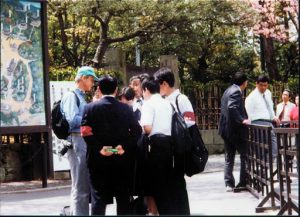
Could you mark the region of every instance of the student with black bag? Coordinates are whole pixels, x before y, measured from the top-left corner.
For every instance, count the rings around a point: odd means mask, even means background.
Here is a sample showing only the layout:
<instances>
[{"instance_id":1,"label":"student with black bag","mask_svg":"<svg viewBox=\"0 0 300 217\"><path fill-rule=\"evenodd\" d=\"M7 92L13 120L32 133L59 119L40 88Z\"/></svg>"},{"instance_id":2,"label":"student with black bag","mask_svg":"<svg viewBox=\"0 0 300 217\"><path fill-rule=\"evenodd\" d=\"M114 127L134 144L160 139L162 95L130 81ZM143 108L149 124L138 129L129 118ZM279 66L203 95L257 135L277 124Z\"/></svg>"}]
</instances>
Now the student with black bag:
<instances>
[{"instance_id":1,"label":"student with black bag","mask_svg":"<svg viewBox=\"0 0 300 217\"><path fill-rule=\"evenodd\" d=\"M159 84L160 88L160 94L165 97L165 99L169 101L173 106L178 113L183 117L188 128L195 125L195 115L191 103L185 94L181 94L179 90L174 87L175 82L175 78L173 73L170 68L163 67L154 73L155 80L157 80ZM185 153L178 153L174 152L174 173L173 175L176 182L172 183L174 188L177 192L177 196L176 207L178 214L186 214L184 215L190 214L188 195L186 188L186 182L184 178L185 172ZM176 100L179 101L176 106ZM186 145L185 143L180 145Z\"/></svg>"},{"instance_id":2,"label":"student with black bag","mask_svg":"<svg viewBox=\"0 0 300 217\"><path fill-rule=\"evenodd\" d=\"M174 175L173 162L174 164L173 157L171 132L172 118L173 113L171 104L160 96L159 91L159 83L152 78L150 78L143 81L142 86L144 99L145 99L142 109L141 116L141 125L143 126L144 132L148 135L150 142L149 144L148 155L146 162L147 167L144 182L145 180L145 196L150 200L154 199L159 215L188 215L190 210L179 210L178 208L187 201L181 200L181 192L186 192L185 185L181 185L182 181L184 178ZM147 203L151 205L155 203Z\"/></svg>"}]
</instances>

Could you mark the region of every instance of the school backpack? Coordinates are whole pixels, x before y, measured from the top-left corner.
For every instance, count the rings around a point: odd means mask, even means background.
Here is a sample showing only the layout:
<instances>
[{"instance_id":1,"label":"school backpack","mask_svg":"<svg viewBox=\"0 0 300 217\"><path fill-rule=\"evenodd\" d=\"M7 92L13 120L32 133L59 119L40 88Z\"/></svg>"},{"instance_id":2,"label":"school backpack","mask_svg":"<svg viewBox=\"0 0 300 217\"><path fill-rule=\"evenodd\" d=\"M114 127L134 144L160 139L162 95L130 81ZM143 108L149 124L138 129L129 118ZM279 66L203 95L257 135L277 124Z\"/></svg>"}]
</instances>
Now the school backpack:
<instances>
[{"instance_id":1,"label":"school backpack","mask_svg":"<svg viewBox=\"0 0 300 217\"><path fill-rule=\"evenodd\" d=\"M180 121L174 119L174 113L173 115L173 121L176 120L174 121L176 122L172 123L172 130L174 129L173 128L177 128L178 132L180 130L183 135L184 133L184 138L182 134L182 136L176 136L182 142L183 142L185 138L185 148L182 144L180 145L176 143L179 148L180 146L180 152L185 151L185 160L184 171L186 175L190 177L196 174L203 172L207 163L209 154L207 148L206 148L201 135L199 131L198 126L195 124L189 128L188 129L186 125L180 124L183 125L179 127L179 122ZM176 105L178 113L177 112L176 116L183 117L179 114L180 112L178 104L178 98L180 94L176 96ZM185 128L186 127L186 129L181 129L182 130L179 129L184 127ZM184 120L182 117L181 121ZM187 129L188 133L187 134L186 130ZM178 118L176 117L176 119L180 119Z\"/></svg>"},{"instance_id":2,"label":"school backpack","mask_svg":"<svg viewBox=\"0 0 300 217\"><path fill-rule=\"evenodd\" d=\"M70 135L69 130L69 124L65 117L65 115L61 113L61 108L60 103L61 105L61 100L57 100L59 101L54 102L51 113L51 118L52 122L51 123L52 129L57 138L60 139L66 140L69 135ZM74 91L72 91L76 97L77 106L79 107L80 103L79 99L77 95Z\"/></svg>"},{"instance_id":3,"label":"school backpack","mask_svg":"<svg viewBox=\"0 0 300 217\"><path fill-rule=\"evenodd\" d=\"M174 107L171 102L171 105L173 110L172 119L171 132L171 136L173 143L173 150L174 154L178 155L182 155L190 151L191 150L192 142L188 128L183 117L177 112L176 111Z\"/></svg>"}]
</instances>

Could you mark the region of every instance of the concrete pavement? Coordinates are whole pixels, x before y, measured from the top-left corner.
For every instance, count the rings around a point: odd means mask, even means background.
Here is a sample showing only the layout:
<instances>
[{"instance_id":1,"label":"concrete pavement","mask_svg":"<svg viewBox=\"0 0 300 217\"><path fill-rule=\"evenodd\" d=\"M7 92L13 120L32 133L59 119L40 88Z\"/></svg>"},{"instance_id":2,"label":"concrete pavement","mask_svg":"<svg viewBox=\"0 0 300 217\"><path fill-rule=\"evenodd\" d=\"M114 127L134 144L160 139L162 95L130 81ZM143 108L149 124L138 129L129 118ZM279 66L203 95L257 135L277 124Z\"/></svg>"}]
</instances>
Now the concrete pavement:
<instances>
[{"instance_id":1,"label":"concrete pavement","mask_svg":"<svg viewBox=\"0 0 300 217\"><path fill-rule=\"evenodd\" d=\"M193 215L272 215L276 215L278 211L267 211L263 213L255 213L255 207L261 202L248 192L232 193L234 192L225 192L225 188L223 178L224 155L212 155L209 159L206 170L204 173L196 175L191 178L187 177L187 187L189 196L191 213ZM69 205L70 199L70 188L67 184L66 186L61 186L51 187L47 189L32 190L26 190L15 192L2 192L0 196L0 215L58 215L63 206ZM116 211L115 204L111 205L108 205L106 215L115 215ZM237 157L237 163L235 166L234 174L238 182L238 163L239 159Z\"/></svg>"}]
</instances>

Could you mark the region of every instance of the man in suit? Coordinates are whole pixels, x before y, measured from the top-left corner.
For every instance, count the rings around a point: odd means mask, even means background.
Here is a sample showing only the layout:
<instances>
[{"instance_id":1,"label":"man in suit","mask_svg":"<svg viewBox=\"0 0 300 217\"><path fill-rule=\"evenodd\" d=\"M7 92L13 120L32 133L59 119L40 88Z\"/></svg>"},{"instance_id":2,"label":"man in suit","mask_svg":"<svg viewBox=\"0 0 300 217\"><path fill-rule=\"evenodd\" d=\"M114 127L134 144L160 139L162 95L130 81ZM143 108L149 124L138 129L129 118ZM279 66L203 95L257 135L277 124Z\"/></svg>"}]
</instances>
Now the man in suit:
<instances>
[{"instance_id":1,"label":"man in suit","mask_svg":"<svg viewBox=\"0 0 300 217\"><path fill-rule=\"evenodd\" d=\"M219 133L224 140L225 148L225 161L224 176L226 191L232 191L235 186L235 180L233 175L233 171L235 154L236 150L240 153L241 166L240 167L240 181L237 187L246 187L246 160L247 144L248 130L245 124L251 124L247 117L242 96L242 92L246 89L248 83L247 76L241 72L237 72L234 76L233 83L224 93L221 100L221 115L219 125Z\"/></svg>"},{"instance_id":2,"label":"man in suit","mask_svg":"<svg viewBox=\"0 0 300 217\"><path fill-rule=\"evenodd\" d=\"M117 79L110 76L103 76L99 81L99 88L102 98L98 101L89 104L85 107L81 129L81 133L87 144L87 164L89 169L92 192L92 215L105 215L106 205L113 203L113 197L116 197L117 205L117 215L126 215L130 214L130 206L129 183L130 178L129 173L130 154L134 150L142 131L141 127L135 118L131 107L115 99L117 91Z\"/></svg>"}]
</instances>

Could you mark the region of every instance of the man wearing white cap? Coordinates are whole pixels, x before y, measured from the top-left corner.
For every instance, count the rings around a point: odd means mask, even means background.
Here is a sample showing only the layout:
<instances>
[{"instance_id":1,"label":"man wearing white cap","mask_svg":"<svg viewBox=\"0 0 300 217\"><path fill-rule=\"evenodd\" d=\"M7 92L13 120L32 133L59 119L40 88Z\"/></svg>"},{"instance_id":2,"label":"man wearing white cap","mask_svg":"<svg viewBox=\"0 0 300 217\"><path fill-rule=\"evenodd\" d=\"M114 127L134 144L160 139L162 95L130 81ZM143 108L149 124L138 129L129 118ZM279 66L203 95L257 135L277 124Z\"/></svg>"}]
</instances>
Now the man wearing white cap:
<instances>
[{"instance_id":1,"label":"man wearing white cap","mask_svg":"<svg viewBox=\"0 0 300 217\"><path fill-rule=\"evenodd\" d=\"M73 146L68 150L67 155L70 165L70 169L72 182L71 191L71 198L70 215L89 215L89 199L90 191L89 176L88 169L86 163L86 144L80 134L80 129L81 123L84 107L87 103L85 99L85 92L91 90L94 84L94 81L98 81L93 68L86 66L84 66L80 68L79 67L75 80L77 88L73 91L68 92L61 100L61 106L62 114L64 114L69 124L70 130L69 128L70 135L68 138L68 142Z\"/></svg>"}]
</instances>

